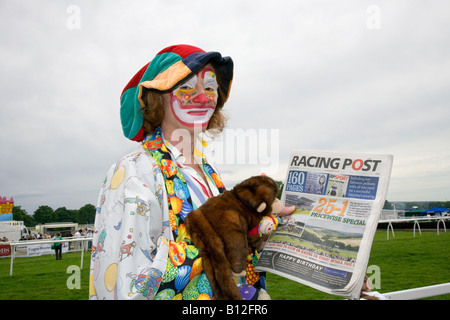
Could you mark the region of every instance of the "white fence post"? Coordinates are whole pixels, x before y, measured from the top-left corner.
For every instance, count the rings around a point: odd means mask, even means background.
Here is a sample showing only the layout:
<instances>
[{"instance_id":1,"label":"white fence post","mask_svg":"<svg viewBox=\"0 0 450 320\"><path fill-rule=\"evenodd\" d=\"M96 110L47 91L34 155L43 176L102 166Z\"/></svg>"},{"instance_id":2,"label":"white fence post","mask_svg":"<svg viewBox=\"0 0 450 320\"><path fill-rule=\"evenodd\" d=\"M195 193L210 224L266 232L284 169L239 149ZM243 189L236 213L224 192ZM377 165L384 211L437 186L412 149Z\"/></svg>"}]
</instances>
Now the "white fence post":
<instances>
[{"instance_id":1,"label":"white fence post","mask_svg":"<svg viewBox=\"0 0 450 320\"><path fill-rule=\"evenodd\" d=\"M84 249L85 243L84 239L82 242L81 240L81 255L80 270L82 270L83 266L83 261L84 253L85 247Z\"/></svg>"},{"instance_id":2,"label":"white fence post","mask_svg":"<svg viewBox=\"0 0 450 320\"><path fill-rule=\"evenodd\" d=\"M421 231L419 223L416 219L414 222L413 232L413 236L415 237L415 233L416 225L417 225L419 232L420 236L421 235Z\"/></svg>"},{"instance_id":3,"label":"white fence post","mask_svg":"<svg viewBox=\"0 0 450 320\"><path fill-rule=\"evenodd\" d=\"M394 236L395 238L394 230L391 222L388 223L387 232L387 240L389 240L389 227L391 230L393 238Z\"/></svg>"},{"instance_id":4,"label":"white fence post","mask_svg":"<svg viewBox=\"0 0 450 320\"><path fill-rule=\"evenodd\" d=\"M443 224L444 232L446 232L446 226L444 220L445 219L439 219L437 225L437 235L439 235L439 225L441 221Z\"/></svg>"},{"instance_id":5,"label":"white fence post","mask_svg":"<svg viewBox=\"0 0 450 320\"><path fill-rule=\"evenodd\" d=\"M10 276L12 276L13 270L13 263L15 255L15 249L11 244L11 257L10 272Z\"/></svg>"}]
</instances>

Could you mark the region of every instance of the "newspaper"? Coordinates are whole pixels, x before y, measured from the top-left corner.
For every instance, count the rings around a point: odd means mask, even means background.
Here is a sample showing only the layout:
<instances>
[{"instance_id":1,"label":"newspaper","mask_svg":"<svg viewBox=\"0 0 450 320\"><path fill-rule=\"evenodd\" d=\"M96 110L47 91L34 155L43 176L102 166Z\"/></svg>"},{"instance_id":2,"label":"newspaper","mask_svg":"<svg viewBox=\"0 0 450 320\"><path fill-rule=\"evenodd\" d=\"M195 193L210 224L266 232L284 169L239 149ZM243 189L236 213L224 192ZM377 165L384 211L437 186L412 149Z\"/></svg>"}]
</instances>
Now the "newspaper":
<instances>
[{"instance_id":1,"label":"newspaper","mask_svg":"<svg viewBox=\"0 0 450 320\"><path fill-rule=\"evenodd\" d=\"M280 218L279 224L266 243L256 267L256 271L267 271L309 286L327 293L352 299L358 299L366 270L373 239L385 200L391 172L393 157L389 155L377 155L369 154L295 150L291 155L281 200L285 206L295 205L296 209L291 215Z\"/></svg>"}]
</instances>

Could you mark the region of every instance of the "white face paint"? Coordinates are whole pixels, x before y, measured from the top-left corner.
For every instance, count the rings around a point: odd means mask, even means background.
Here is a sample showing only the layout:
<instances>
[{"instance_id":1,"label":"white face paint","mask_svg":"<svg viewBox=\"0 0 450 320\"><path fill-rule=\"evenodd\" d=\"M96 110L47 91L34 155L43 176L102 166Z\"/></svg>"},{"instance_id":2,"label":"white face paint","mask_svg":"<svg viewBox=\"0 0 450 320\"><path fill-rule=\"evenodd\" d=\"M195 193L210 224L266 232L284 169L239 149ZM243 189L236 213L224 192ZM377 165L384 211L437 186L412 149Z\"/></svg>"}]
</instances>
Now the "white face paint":
<instances>
[{"instance_id":1,"label":"white face paint","mask_svg":"<svg viewBox=\"0 0 450 320\"><path fill-rule=\"evenodd\" d=\"M195 75L170 93L170 100L172 111L176 119L183 125L189 127L194 127L194 125L201 125L203 128L207 126L216 108L218 95L218 86L214 70L210 67L205 67L196 75Z\"/></svg>"}]
</instances>

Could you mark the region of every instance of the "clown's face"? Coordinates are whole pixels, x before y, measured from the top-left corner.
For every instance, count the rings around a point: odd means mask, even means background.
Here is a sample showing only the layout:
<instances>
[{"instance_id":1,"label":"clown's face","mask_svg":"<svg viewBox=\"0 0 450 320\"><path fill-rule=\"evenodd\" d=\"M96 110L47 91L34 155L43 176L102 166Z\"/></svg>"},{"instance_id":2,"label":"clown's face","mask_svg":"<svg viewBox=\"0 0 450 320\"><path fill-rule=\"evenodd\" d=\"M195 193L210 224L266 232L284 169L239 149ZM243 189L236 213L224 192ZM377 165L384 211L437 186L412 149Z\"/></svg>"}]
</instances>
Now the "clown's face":
<instances>
[{"instance_id":1,"label":"clown's face","mask_svg":"<svg viewBox=\"0 0 450 320\"><path fill-rule=\"evenodd\" d=\"M183 126L188 127L200 126L204 128L207 126L216 108L218 96L218 85L215 73L211 65L206 65L201 71L175 89L170 94L170 108L176 120Z\"/></svg>"}]
</instances>

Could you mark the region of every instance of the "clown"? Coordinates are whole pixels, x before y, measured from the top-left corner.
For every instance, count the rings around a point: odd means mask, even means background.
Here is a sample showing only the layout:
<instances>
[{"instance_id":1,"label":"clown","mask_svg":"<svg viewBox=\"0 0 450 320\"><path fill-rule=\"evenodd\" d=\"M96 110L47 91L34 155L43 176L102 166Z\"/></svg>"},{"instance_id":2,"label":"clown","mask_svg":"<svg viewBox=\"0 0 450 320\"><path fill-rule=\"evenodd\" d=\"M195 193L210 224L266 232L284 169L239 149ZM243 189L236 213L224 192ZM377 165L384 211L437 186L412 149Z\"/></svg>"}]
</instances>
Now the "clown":
<instances>
[{"instance_id":1,"label":"clown","mask_svg":"<svg viewBox=\"0 0 450 320\"><path fill-rule=\"evenodd\" d=\"M163 49L132 78L123 90L120 101L120 112L122 128L125 137L140 144L137 149L121 158L108 172L100 192L94 229L93 247L100 248L91 257L90 299L212 299L211 289L203 271L198 249L194 246L186 233L184 220L191 211L198 208L209 198L223 193L225 189L217 170L210 164L202 152L196 151L197 142L204 146L205 141L197 139L205 131L211 129L221 132L226 124L222 109L229 96L233 75L233 60L229 57L224 57L218 52L207 52L191 45L175 45ZM120 260L120 248L123 242L133 244L134 253ZM144 216L135 214L139 203L145 203L148 210ZM253 284L259 292L264 289L264 281ZM139 199L140 201L125 201L125 199ZM151 274L141 271L150 270Z\"/></svg>"}]
</instances>

